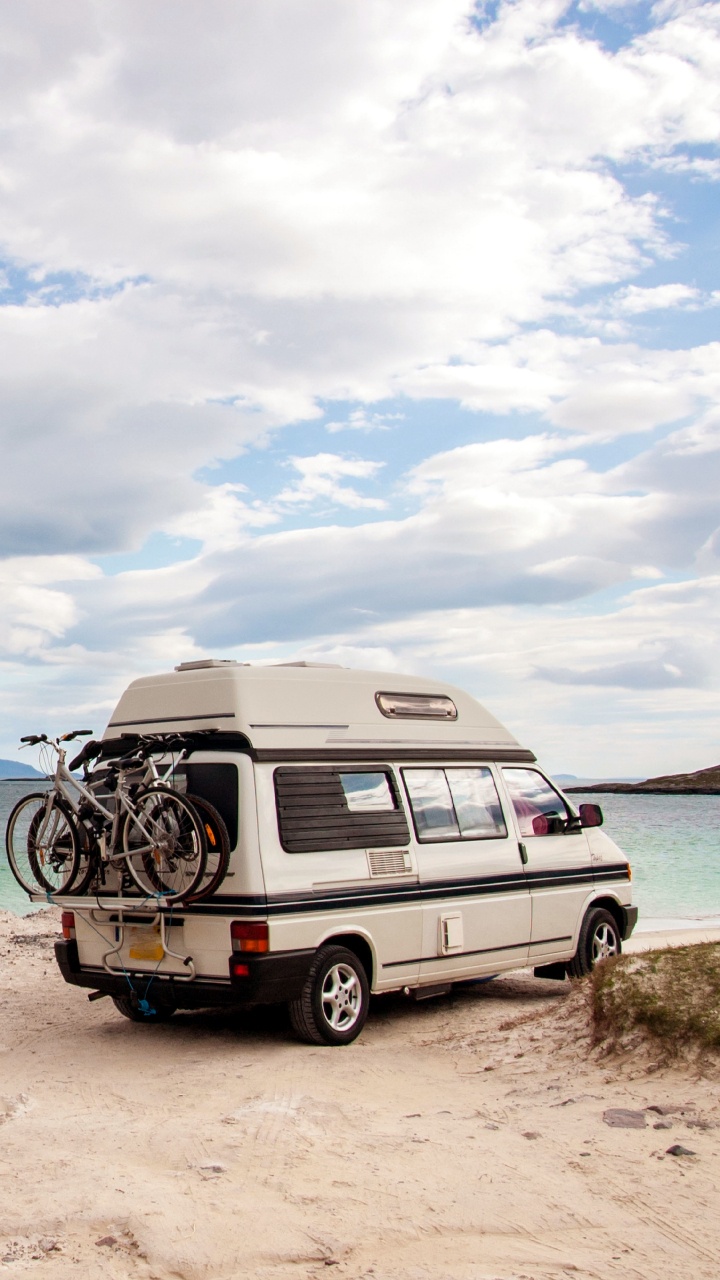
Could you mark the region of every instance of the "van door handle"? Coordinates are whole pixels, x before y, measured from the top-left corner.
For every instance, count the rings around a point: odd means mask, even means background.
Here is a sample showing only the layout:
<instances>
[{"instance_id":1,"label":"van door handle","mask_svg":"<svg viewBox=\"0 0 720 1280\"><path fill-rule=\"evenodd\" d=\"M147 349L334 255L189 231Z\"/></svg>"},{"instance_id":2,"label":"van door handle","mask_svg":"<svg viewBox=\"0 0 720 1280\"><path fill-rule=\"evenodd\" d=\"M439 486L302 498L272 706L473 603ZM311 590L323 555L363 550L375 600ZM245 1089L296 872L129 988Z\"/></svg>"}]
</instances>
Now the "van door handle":
<instances>
[{"instance_id":1,"label":"van door handle","mask_svg":"<svg viewBox=\"0 0 720 1280\"><path fill-rule=\"evenodd\" d=\"M519 841L518 846L521 861L525 866L528 862L528 856L525 844Z\"/></svg>"}]
</instances>

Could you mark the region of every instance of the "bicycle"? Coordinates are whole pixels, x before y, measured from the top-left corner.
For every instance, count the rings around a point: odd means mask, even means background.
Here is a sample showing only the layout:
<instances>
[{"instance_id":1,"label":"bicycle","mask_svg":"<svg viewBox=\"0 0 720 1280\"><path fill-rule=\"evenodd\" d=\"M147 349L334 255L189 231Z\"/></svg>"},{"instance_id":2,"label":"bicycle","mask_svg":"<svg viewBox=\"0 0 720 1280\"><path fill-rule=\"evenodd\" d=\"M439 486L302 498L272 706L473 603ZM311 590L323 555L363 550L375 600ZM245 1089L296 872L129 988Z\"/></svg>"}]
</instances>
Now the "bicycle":
<instances>
[{"instance_id":1,"label":"bicycle","mask_svg":"<svg viewBox=\"0 0 720 1280\"><path fill-rule=\"evenodd\" d=\"M196 745L198 737L211 736L214 730L199 730L191 737L178 733L162 733L142 735L135 742L133 754L145 763L145 772L140 784L151 788L166 784L178 789L170 780ZM203 825L207 852L205 871L198 886L191 894L186 895L188 900L197 901L213 896L224 879L229 867L231 851L229 836L225 822L217 809L205 798L189 792L184 792L185 799L192 805ZM102 744L90 741L69 765L71 771L83 765L85 783L91 787L103 788L103 777L93 780L89 770L90 763L96 760L102 748ZM170 754L172 758L164 773L159 772L154 756ZM174 757L179 750L179 758Z\"/></svg>"},{"instance_id":2,"label":"bicycle","mask_svg":"<svg viewBox=\"0 0 720 1280\"><path fill-rule=\"evenodd\" d=\"M48 792L26 795L11 811L6 830L6 850L12 873L27 893L42 892L49 897L72 893L81 897L96 876L104 882L109 867L120 871L120 888L124 888L124 872L144 896L177 900L190 897L201 885L206 873L207 849L205 830L191 802L163 782L137 783L128 780L145 761L137 753L112 761L102 779L102 788L113 796L112 809L98 799L87 776L81 783L71 771L80 758L67 767L65 743L92 732L76 730L51 740L45 734L24 736L22 743L54 750L58 756Z\"/></svg>"}]
</instances>

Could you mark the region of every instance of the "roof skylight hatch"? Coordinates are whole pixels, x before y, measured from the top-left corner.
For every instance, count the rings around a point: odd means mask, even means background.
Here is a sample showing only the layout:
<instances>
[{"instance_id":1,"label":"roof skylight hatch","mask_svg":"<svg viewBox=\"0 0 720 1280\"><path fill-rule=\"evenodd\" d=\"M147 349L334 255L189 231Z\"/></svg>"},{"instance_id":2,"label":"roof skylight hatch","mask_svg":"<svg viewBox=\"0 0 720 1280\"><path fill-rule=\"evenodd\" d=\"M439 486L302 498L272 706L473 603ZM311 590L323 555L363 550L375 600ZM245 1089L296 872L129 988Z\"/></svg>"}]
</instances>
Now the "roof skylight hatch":
<instances>
[{"instance_id":1,"label":"roof skylight hatch","mask_svg":"<svg viewBox=\"0 0 720 1280\"><path fill-rule=\"evenodd\" d=\"M376 692L375 697L376 704L384 717L392 719L426 719L438 721L455 721L458 717L457 707L449 696L411 693Z\"/></svg>"},{"instance_id":2,"label":"roof skylight hatch","mask_svg":"<svg viewBox=\"0 0 720 1280\"><path fill-rule=\"evenodd\" d=\"M240 663L235 660L215 659L212 658L208 659L202 659L184 662L174 667L174 670L178 672L216 668L223 668L231 666L244 666L249 664Z\"/></svg>"}]
</instances>

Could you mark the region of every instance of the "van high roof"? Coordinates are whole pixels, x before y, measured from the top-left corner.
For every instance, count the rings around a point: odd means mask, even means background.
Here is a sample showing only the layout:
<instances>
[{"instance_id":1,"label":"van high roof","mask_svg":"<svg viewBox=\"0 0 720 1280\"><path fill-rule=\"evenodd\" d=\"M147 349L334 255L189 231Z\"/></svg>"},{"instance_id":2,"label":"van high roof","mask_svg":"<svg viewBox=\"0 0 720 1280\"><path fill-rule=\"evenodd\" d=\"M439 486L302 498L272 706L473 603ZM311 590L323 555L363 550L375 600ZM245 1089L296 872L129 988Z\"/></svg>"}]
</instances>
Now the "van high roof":
<instances>
[{"instance_id":1,"label":"van high roof","mask_svg":"<svg viewBox=\"0 0 720 1280\"><path fill-rule=\"evenodd\" d=\"M294 663L261 666L214 659L182 664L172 672L134 680L120 698L104 734L106 740L134 734L215 731L206 746L245 745L261 758L310 758L314 756L366 758L390 751L405 756L449 755L531 761L535 759L481 704L457 687L432 679L389 672L365 671L320 664Z\"/></svg>"}]
</instances>

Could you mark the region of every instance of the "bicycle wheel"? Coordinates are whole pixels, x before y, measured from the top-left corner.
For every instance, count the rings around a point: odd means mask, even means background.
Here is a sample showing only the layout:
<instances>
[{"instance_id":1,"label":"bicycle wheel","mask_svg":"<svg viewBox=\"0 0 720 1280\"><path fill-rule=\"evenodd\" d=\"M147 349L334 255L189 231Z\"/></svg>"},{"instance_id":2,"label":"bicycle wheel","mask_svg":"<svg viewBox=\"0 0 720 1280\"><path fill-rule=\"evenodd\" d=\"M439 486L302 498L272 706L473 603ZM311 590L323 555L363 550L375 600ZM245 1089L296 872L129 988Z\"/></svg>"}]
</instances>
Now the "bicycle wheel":
<instances>
[{"instance_id":1,"label":"bicycle wheel","mask_svg":"<svg viewBox=\"0 0 720 1280\"><path fill-rule=\"evenodd\" d=\"M124 819L121 839L128 869L132 877L145 894L164 896L169 899L179 899L191 896L204 878L207 854L204 829L199 817L185 798L170 788L157 786L137 795L132 810Z\"/></svg>"},{"instance_id":2,"label":"bicycle wheel","mask_svg":"<svg viewBox=\"0 0 720 1280\"><path fill-rule=\"evenodd\" d=\"M60 894L67 892L78 874L81 863L81 843L71 808L60 797L53 795L48 805L48 793L32 793L18 802L11 812L6 829L6 848L9 865L15 878L26 892Z\"/></svg>"},{"instance_id":3,"label":"bicycle wheel","mask_svg":"<svg viewBox=\"0 0 720 1280\"><path fill-rule=\"evenodd\" d=\"M47 798L46 793L32 793L19 800L11 811L6 827L5 839L7 859L14 878L26 893L38 892L40 887L30 866L28 854L30 826L38 811L44 811Z\"/></svg>"},{"instance_id":4,"label":"bicycle wheel","mask_svg":"<svg viewBox=\"0 0 720 1280\"><path fill-rule=\"evenodd\" d=\"M192 896L192 900L196 901L212 896L223 881L228 869L230 858L230 841L226 825L216 808L206 800L193 794L185 794L184 799L190 803L197 813L203 826L207 850L206 868L201 881Z\"/></svg>"}]
</instances>

